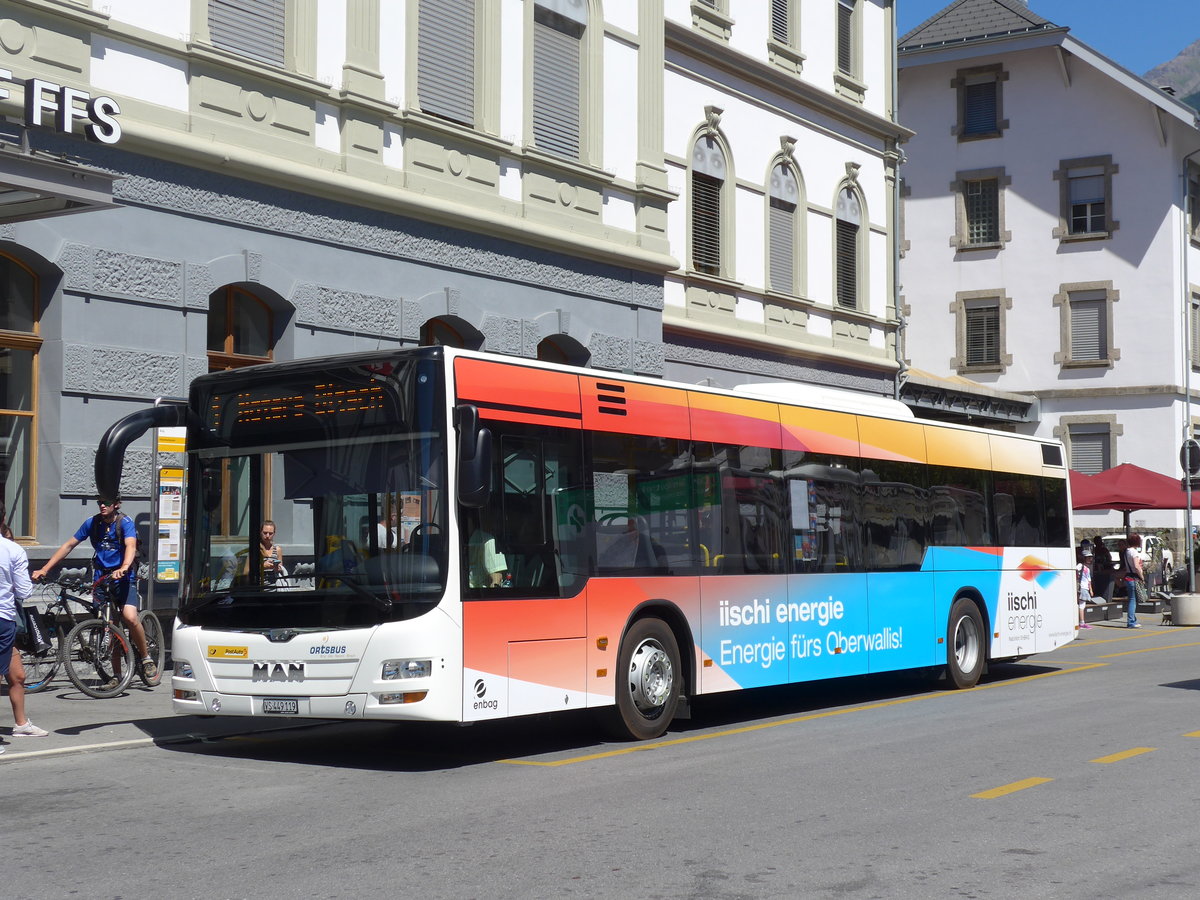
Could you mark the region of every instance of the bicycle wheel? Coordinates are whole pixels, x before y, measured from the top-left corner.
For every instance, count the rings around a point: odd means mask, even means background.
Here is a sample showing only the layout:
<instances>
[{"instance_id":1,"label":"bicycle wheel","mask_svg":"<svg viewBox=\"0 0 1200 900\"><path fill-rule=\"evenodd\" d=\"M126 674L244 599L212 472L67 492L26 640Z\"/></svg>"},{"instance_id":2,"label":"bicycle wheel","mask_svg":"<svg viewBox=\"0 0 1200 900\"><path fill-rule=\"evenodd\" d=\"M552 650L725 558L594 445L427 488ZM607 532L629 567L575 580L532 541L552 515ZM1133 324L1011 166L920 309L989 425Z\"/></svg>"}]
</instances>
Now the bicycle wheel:
<instances>
[{"instance_id":1,"label":"bicycle wheel","mask_svg":"<svg viewBox=\"0 0 1200 900\"><path fill-rule=\"evenodd\" d=\"M63 654L63 659L68 677L78 689L89 696L99 699L111 698L123 692L130 682L134 671L134 655L132 645L123 631L98 618L81 621L69 633Z\"/></svg>"},{"instance_id":2,"label":"bicycle wheel","mask_svg":"<svg viewBox=\"0 0 1200 900\"><path fill-rule=\"evenodd\" d=\"M143 661L137 663L138 675L147 686L153 687L161 683L165 659L165 645L162 627L157 617L152 612L143 610L139 614L139 620L142 624L146 639L148 655L155 665L156 675L153 679L147 677Z\"/></svg>"},{"instance_id":3,"label":"bicycle wheel","mask_svg":"<svg viewBox=\"0 0 1200 900\"><path fill-rule=\"evenodd\" d=\"M20 651L20 657L25 670L25 689L27 693L36 693L47 689L57 673L61 663L65 632L56 621L51 625L44 613L39 613L43 618L47 640L51 648L39 654L25 650Z\"/></svg>"}]
</instances>

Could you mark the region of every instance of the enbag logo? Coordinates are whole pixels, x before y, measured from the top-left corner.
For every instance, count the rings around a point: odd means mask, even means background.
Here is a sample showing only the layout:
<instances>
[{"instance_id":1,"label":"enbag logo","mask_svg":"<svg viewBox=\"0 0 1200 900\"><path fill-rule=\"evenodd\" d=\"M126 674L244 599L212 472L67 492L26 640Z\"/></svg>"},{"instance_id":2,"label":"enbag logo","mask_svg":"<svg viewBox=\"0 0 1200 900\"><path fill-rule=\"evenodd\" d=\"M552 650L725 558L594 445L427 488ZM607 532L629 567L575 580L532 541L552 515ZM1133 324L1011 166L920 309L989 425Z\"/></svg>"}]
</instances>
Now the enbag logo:
<instances>
[{"instance_id":1,"label":"enbag logo","mask_svg":"<svg viewBox=\"0 0 1200 900\"><path fill-rule=\"evenodd\" d=\"M494 710L498 709L498 701L494 699L489 700L485 699L487 691L487 687L483 679L477 679L474 685L474 692L476 699L473 708L477 710L489 709Z\"/></svg>"}]
</instances>

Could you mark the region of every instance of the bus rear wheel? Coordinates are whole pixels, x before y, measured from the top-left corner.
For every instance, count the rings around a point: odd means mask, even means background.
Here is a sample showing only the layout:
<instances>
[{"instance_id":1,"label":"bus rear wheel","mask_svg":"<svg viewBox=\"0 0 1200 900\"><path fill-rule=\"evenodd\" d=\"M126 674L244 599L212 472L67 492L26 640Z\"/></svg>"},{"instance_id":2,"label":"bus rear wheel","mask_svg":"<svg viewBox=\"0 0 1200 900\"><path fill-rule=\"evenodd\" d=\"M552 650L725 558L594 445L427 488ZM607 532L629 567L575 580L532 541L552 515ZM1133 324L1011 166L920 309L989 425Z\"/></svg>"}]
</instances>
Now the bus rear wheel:
<instances>
[{"instance_id":1,"label":"bus rear wheel","mask_svg":"<svg viewBox=\"0 0 1200 900\"><path fill-rule=\"evenodd\" d=\"M662 620L646 617L635 622L623 638L618 657L616 687L616 710L609 713L608 730L621 739L647 740L661 736L673 720L680 700L681 672L680 655L674 634Z\"/></svg>"},{"instance_id":2,"label":"bus rear wheel","mask_svg":"<svg viewBox=\"0 0 1200 900\"><path fill-rule=\"evenodd\" d=\"M975 686L981 677L985 660L985 634L982 617L977 606L968 598L959 598L952 607L947 628L947 679L954 688L963 689Z\"/></svg>"}]
</instances>

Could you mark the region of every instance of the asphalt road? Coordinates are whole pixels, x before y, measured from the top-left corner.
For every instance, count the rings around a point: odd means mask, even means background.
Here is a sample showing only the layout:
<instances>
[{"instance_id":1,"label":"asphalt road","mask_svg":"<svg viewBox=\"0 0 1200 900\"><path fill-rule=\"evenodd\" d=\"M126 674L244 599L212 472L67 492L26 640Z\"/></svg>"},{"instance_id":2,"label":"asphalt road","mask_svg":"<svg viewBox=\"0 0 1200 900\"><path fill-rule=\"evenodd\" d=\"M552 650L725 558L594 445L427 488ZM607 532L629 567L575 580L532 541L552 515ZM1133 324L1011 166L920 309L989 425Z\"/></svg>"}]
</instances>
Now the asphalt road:
<instances>
[{"instance_id":1,"label":"asphalt road","mask_svg":"<svg viewBox=\"0 0 1200 900\"><path fill-rule=\"evenodd\" d=\"M643 744L603 743L584 716L465 728L330 724L201 740L128 741L108 752L36 753L0 768L0 793L6 809L2 895L10 897L334 897L923 898L936 897L1191 898L1200 891L1195 832L1200 826L1200 630L1151 626L1132 632L1111 623L1092 628L1070 647L1014 665L995 666L981 687L961 693L937 689L916 678L863 678L711 698L661 740Z\"/></svg>"}]
</instances>

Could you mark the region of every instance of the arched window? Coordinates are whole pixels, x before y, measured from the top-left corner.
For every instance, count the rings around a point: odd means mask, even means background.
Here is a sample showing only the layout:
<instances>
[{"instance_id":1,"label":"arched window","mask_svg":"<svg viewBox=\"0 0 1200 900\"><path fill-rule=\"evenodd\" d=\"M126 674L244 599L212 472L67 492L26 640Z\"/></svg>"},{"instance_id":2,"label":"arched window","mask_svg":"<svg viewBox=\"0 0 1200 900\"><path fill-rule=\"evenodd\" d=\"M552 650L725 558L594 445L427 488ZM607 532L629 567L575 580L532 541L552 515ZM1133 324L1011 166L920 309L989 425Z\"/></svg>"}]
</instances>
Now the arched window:
<instances>
[{"instance_id":1,"label":"arched window","mask_svg":"<svg viewBox=\"0 0 1200 900\"><path fill-rule=\"evenodd\" d=\"M779 293L798 294L798 227L799 183L791 166L784 162L779 162L772 169L769 186L768 235L768 288Z\"/></svg>"},{"instance_id":2,"label":"arched window","mask_svg":"<svg viewBox=\"0 0 1200 900\"><path fill-rule=\"evenodd\" d=\"M274 317L271 310L262 300L243 288L228 286L211 295L208 320L208 354L210 371L214 371L258 364L272 360L274 346Z\"/></svg>"},{"instance_id":3,"label":"arched window","mask_svg":"<svg viewBox=\"0 0 1200 900\"><path fill-rule=\"evenodd\" d=\"M36 482L35 458L37 357L42 342L39 336L39 282L32 271L13 258L0 254L0 494L14 537L32 537L34 486Z\"/></svg>"},{"instance_id":4,"label":"arched window","mask_svg":"<svg viewBox=\"0 0 1200 900\"><path fill-rule=\"evenodd\" d=\"M838 192L835 216L835 245L836 297L837 305L846 308L855 309L859 307L860 285L860 270L862 223L862 205L857 193L848 185Z\"/></svg>"},{"instance_id":5,"label":"arched window","mask_svg":"<svg viewBox=\"0 0 1200 900\"><path fill-rule=\"evenodd\" d=\"M721 145L713 134L700 136L694 145L691 160L690 186L691 265L694 271L712 275L721 275L723 260L723 209L722 196L727 175L727 162Z\"/></svg>"},{"instance_id":6,"label":"arched window","mask_svg":"<svg viewBox=\"0 0 1200 900\"><path fill-rule=\"evenodd\" d=\"M420 328L420 344L424 346L440 345L475 350L483 349L485 337L475 326L460 317L452 315L435 316L427 321Z\"/></svg>"}]
</instances>

